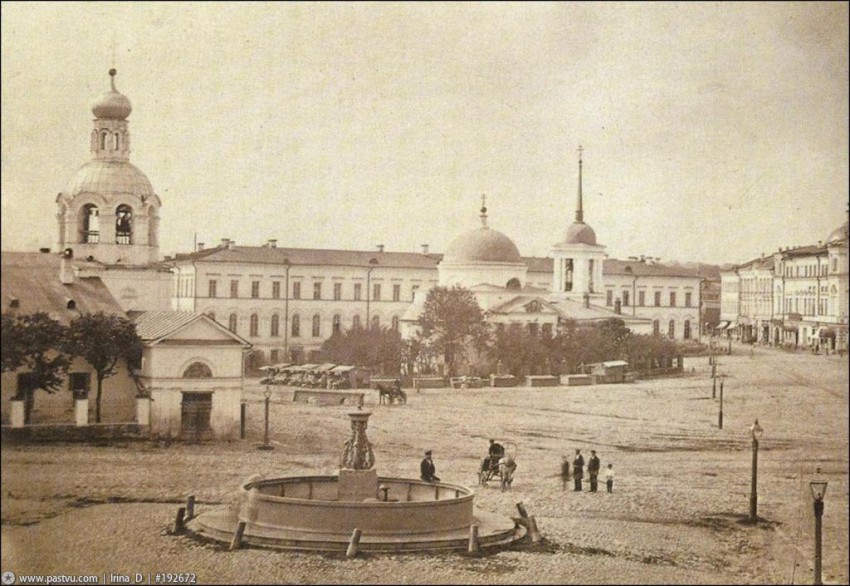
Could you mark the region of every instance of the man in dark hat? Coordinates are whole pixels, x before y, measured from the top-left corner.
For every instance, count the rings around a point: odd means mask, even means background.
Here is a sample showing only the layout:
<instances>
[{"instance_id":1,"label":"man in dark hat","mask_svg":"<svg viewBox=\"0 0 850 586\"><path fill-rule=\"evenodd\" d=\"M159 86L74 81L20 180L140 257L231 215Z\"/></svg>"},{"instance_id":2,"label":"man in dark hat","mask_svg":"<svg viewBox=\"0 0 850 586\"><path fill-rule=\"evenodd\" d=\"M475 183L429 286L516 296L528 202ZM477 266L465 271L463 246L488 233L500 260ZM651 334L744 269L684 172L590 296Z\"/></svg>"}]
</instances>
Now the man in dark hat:
<instances>
[{"instance_id":1,"label":"man in dark hat","mask_svg":"<svg viewBox=\"0 0 850 586\"><path fill-rule=\"evenodd\" d=\"M587 468L590 482L590 492L597 492L597 480L600 468L600 461L596 454L596 450L591 450L591 456L588 462Z\"/></svg>"},{"instance_id":2,"label":"man in dark hat","mask_svg":"<svg viewBox=\"0 0 850 586\"><path fill-rule=\"evenodd\" d=\"M574 458L573 465L574 491L582 491L582 483L584 464L584 459L579 449L575 449L576 454Z\"/></svg>"},{"instance_id":3,"label":"man in dark hat","mask_svg":"<svg viewBox=\"0 0 850 586\"><path fill-rule=\"evenodd\" d=\"M438 481L441 479L435 475L435 466L432 459L432 450L425 450L425 457L422 461L420 467L421 479L428 482L433 482Z\"/></svg>"}]
</instances>

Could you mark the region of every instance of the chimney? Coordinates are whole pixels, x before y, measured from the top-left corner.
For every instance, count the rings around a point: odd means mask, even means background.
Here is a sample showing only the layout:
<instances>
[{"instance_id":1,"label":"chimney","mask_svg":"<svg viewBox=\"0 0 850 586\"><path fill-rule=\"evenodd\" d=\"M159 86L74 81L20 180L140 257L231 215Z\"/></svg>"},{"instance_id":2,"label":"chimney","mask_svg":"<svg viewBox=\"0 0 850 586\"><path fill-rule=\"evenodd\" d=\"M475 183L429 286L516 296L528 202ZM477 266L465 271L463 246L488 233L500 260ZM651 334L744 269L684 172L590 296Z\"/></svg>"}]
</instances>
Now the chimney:
<instances>
[{"instance_id":1,"label":"chimney","mask_svg":"<svg viewBox=\"0 0 850 586\"><path fill-rule=\"evenodd\" d=\"M40 253L50 253L50 248L48 247L44 247L46 248L41 248L39 249Z\"/></svg>"},{"instance_id":2,"label":"chimney","mask_svg":"<svg viewBox=\"0 0 850 586\"><path fill-rule=\"evenodd\" d=\"M645 262L646 258L645 255L640 255L640 262Z\"/></svg>"},{"instance_id":3,"label":"chimney","mask_svg":"<svg viewBox=\"0 0 850 586\"><path fill-rule=\"evenodd\" d=\"M199 252L204 250L205 243L203 242L198 242L197 245L197 251Z\"/></svg>"},{"instance_id":4,"label":"chimney","mask_svg":"<svg viewBox=\"0 0 850 586\"><path fill-rule=\"evenodd\" d=\"M269 239L268 242L268 248L277 248L277 240L275 239Z\"/></svg>"},{"instance_id":5,"label":"chimney","mask_svg":"<svg viewBox=\"0 0 850 586\"><path fill-rule=\"evenodd\" d=\"M429 253L429 244L422 244L421 246L423 256L424 255L428 255Z\"/></svg>"},{"instance_id":6,"label":"chimney","mask_svg":"<svg viewBox=\"0 0 850 586\"><path fill-rule=\"evenodd\" d=\"M229 248L230 240L229 238L222 238L221 241L221 245L219 245L223 248Z\"/></svg>"},{"instance_id":7,"label":"chimney","mask_svg":"<svg viewBox=\"0 0 850 586\"><path fill-rule=\"evenodd\" d=\"M235 241L233 240L228 240L228 243L227 248L230 249L234 249L236 245Z\"/></svg>"},{"instance_id":8,"label":"chimney","mask_svg":"<svg viewBox=\"0 0 850 586\"><path fill-rule=\"evenodd\" d=\"M60 266L60 282L65 285L70 285L74 283L74 268L72 263L73 255L73 251L71 248L67 248L63 251Z\"/></svg>"},{"instance_id":9,"label":"chimney","mask_svg":"<svg viewBox=\"0 0 850 586\"><path fill-rule=\"evenodd\" d=\"M377 247L377 251L380 253L384 252L384 245L382 244L378 244Z\"/></svg>"}]
</instances>

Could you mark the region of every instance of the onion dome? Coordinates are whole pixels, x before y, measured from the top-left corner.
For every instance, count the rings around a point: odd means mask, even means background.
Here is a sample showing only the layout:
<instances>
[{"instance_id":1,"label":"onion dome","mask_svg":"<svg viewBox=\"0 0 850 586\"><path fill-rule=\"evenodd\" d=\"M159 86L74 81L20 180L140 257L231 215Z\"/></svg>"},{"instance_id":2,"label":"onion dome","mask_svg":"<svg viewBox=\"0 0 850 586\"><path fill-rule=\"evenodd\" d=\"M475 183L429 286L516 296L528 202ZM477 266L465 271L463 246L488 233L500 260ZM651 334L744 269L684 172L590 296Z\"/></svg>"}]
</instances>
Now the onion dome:
<instances>
[{"instance_id":1,"label":"onion dome","mask_svg":"<svg viewBox=\"0 0 850 586\"><path fill-rule=\"evenodd\" d=\"M92 111L95 117L99 119L106 119L123 120L127 118L132 111L132 107L128 98L116 90L114 78L117 72L115 69L110 69L109 74L111 78L111 90L103 94L96 99L92 106Z\"/></svg>"},{"instance_id":2,"label":"onion dome","mask_svg":"<svg viewBox=\"0 0 850 586\"><path fill-rule=\"evenodd\" d=\"M129 162L110 160L93 160L81 166L67 184L63 194L73 196L84 193L115 194L119 193L132 194L143 198L154 195L152 184L143 172Z\"/></svg>"},{"instance_id":3,"label":"onion dome","mask_svg":"<svg viewBox=\"0 0 850 586\"><path fill-rule=\"evenodd\" d=\"M847 221L843 225L837 228L831 232L827 238L826 243L831 244L841 242L842 240L846 241L848 238L848 230L850 230L850 226Z\"/></svg>"},{"instance_id":4,"label":"onion dome","mask_svg":"<svg viewBox=\"0 0 850 586\"><path fill-rule=\"evenodd\" d=\"M456 262L495 262L514 263L521 262L521 257L518 249L513 241L501 232L489 228L487 224L487 206L482 201L481 215L482 227L464 233L454 239L449 245L444 255L444 259Z\"/></svg>"},{"instance_id":5,"label":"onion dome","mask_svg":"<svg viewBox=\"0 0 850 586\"><path fill-rule=\"evenodd\" d=\"M575 222L568 227L565 238L565 243L570 244L582 244L595 245L597 244L595 232L589 225L582 222Z\"/></svg>"}]
</instances>

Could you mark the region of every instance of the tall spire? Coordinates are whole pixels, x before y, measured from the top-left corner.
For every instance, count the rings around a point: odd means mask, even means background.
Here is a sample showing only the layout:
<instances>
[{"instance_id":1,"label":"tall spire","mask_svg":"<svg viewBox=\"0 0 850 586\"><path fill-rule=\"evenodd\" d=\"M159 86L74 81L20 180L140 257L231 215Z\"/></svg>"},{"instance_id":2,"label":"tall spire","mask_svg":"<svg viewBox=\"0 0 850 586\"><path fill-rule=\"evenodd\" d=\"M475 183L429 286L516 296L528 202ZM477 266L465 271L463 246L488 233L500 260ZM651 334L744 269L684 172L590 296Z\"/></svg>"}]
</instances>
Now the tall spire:
<instances>
[{"instance_id":1,"label":"tall spire","mask_svg":"<svg viewBox=\"0 0 850 586\"><path fill-rule=\"evenodd\" d=\"M580 144L578 148L579 158L579 167L578 184L577 205L575 217L575 221L578 223L583 223L582 187L582 158L583 148Z\"/></svg>"},{"instance_id":2,"label":"tall spire","mask_svg":"<svg viewBox=\"0 0 850 586\"><path fill-rule=\"evenodd\" d=\"M486 195L482 193L482 206L480 210L481 212L480 216L482 223L482 228L488 228L487 223Z\"/></svg>"}]
</instances>

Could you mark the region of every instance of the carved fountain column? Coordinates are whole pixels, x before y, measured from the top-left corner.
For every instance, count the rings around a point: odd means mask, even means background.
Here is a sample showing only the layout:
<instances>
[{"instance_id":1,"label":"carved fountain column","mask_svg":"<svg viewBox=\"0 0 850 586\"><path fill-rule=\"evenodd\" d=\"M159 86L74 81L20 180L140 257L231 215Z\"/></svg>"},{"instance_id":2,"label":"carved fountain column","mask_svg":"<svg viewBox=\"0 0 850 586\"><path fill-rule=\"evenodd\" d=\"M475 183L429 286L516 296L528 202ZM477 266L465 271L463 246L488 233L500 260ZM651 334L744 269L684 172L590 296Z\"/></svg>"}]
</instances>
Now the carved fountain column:
<instances>
[{"instance_id":1,"label":"carved fountain column","mask_svg":"<svg viewBox=\"0 0 850 586\"><path fill-rule=\"evenodd\" d=\"M366 435L366 430L370 412L357 411L348 414L351 421L352 436L345 442L340 461L338 500L343 501L362 501L368 499L376 499L378 486L377 471L373 468L375 461L372 446Z\"/></svg>"}]
</instances>

